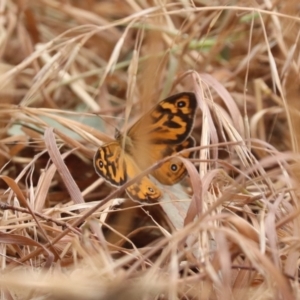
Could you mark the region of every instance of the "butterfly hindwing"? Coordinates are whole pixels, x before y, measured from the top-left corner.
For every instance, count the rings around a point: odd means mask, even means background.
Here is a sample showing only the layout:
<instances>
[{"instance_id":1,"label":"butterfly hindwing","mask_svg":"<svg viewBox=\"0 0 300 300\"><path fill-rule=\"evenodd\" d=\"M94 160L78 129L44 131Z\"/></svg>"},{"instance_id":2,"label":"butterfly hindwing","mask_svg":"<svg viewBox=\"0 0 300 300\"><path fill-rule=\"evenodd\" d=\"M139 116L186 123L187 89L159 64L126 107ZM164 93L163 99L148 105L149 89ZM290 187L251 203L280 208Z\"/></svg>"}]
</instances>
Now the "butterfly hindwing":
<instances>
[{"instance_id":1,"label":"butterfly hindwing","mask_svg":"<svg viewBox=\"0 0 300 300\"><path fill-rule=\"evenodd\" d=\"M140 180L136 182L132 185L127 188L126 191L130 198L134 200L140 201L153 202L158 200L161 196L161 192L159 188L146 176Z\"/></svg>"},{"instance_id":2,"label":"butterfly hindwing","mask_svg":"<svg viewBox=\"0 0 300 300\"><path fill-rule=\"evenodd\" d=\"M144 201L148 201L152 202L158 200L161 196L161 192L159 188L150 180L148 176L144 176L126 189L127 194L134 200ZM136 177L141 171L136 164L132 157L126 155L127 173L128 179L131 179Z\"/></svg>"},{"instance_id":3,"label":"butterfly hindwing","mask_svg":"<svg viewBox=\"0 0 300 300\"><path fill-rule=\"evenodd\" d=\"M151 173L159 182L165 185L172 185L177 183L181 181L185 177L187 172L185 167L182 161L175 157L167 161L162 166L155 170ZM162 158L164 157L171 156L185 149L191 148L195 145L195 141L193 137L189 136L185 141L178 145L171 147L167 147L164 151ZM181 157L188 158L194 158L194 153L190 151L180 155Z\"/></svg>"}]
</instances>

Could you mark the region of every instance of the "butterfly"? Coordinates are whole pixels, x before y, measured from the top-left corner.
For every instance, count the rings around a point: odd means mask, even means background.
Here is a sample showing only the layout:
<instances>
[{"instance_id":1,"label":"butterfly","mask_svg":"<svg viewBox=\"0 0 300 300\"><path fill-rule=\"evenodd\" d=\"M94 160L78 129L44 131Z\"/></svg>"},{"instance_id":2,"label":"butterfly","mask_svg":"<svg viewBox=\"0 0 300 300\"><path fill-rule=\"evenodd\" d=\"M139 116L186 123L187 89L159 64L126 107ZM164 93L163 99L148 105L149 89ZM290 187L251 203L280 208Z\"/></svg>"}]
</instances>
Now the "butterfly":
<instances>
[{"instance_id":1,"label":"butterfly","mask_svg":"<svg viewBox=\"0 0 300 300\"><path fill-rule=\"evenodd\" d=\"M154 164L156 162L168 156L171 156L179 151L195 146L195 139L190 135L193 127L197 105L195 94L188 92L183 92L169 97L161 101L153 108L139 119L125 134L117 133L114 141L106 143L97 150L94 157L94 167L97 173L112 185L116 186L120 186ZM185 166L178 158L174 157L169 160L153 171L150 174L161 183L167 185L172 185L183 179L187 172ZM149 176L144 176L126 189L128 195L132 200L153 202L157 200L161 197L162 193L155 183L151 180ZM190 158L194 155L191 152L181 155L186 158Z\"/></svg>"}]
</instances>

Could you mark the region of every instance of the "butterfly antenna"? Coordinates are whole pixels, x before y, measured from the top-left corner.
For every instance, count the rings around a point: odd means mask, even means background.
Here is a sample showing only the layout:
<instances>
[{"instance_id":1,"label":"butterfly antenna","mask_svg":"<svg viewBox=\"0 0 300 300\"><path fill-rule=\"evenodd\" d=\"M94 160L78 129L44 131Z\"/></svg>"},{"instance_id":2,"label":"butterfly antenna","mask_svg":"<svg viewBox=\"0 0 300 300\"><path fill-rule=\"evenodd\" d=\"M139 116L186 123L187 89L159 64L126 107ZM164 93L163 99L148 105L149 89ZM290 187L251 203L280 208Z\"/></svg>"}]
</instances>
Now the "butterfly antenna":
<instances>
[{"instance_id":1,"label":"butterfly antenna","mask_svg":"<svg viewBox=\"0 0 300 300\"><path fill-rule=\"evenodd\" d=\"M96 113L92 113L95 115L99 118L104 122L115 129L115 138L117 134L120 134L120 131L116 128L117 127L113 124L108 120L106 119L109 118L114 118L116 117L112 117L105 115L105 117L102 116Z\"/></svg>"},{"instance_id":2,"label":"butterfly antenna","mask_svg":"<svg viewBox=\"0 0 300 300\"><path fill-rule=\"evenodd\" d=\"M114 135L116 140L118 140L119 139L121 135L121 131L116 128L115 129L115 135Z\"/></svg>"}]
</instances>

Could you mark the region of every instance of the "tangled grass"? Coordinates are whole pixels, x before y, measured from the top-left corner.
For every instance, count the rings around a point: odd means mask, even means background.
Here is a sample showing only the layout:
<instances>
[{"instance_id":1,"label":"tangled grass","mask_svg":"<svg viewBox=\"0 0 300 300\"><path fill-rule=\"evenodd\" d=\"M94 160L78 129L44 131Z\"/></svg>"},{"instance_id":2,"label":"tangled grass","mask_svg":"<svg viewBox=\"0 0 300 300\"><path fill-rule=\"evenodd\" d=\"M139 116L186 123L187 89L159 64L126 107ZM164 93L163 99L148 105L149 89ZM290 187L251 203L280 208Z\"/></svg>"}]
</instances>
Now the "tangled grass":
<instances>
[{"instance_id":1,"label":"tangled grass","mask_svg":"<svg viewBox=\"0 0 300 300\"><path fill-rule=\"evenodd\" d=\"M3 299L181 299L299 299L298 269L299 253L299 131L299 6L296 0L249 3L238 1L236 7L216 0L211 7L204 1L74 1L13 1L1 1L0 86L0 166L1 224L0 241L2 273L0 283ZM189 175L181 184L161 187L165 195L158 203L146 204L124 200L126 186L112 188L96 175L91 161L98 146L113 139L115 129L134 121L161 99L181 91L194 91L199 105L193 133L197 141L194 160L185 162Z\"/></svg>"}]
</instances>

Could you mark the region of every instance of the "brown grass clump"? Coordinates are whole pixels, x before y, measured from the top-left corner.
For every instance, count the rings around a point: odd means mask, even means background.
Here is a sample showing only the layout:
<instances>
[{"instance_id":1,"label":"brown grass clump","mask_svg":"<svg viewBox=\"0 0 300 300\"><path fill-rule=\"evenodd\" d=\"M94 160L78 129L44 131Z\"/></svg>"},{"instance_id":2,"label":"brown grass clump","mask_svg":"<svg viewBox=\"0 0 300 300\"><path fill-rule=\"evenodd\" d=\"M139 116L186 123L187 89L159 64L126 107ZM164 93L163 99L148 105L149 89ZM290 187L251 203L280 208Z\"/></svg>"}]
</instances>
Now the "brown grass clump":
<instances>
[{"instance_id":1,"label":"brown grass clump","mask_svg":"<svg viewBox=\"0 0 300 300\"><path fill-rule=\"evenodd\" d=\"M299 1L265 1L251 2L237 1L236 7L222 1L214 1L214 6L204 1L57 1L53 0L25 1L1 1L0 125L1 129L0 158L1 257L2 273L0 284L3 299L290 299L299 298L298 267L300 243L299 190L299 43ZM158 203L137 203L124 198L126 185L114 189L95 174L92 161L97 147L113 139L115 129L134 121L161 99L181 91L194 91L199 105L193 135L197 141L194 159L185 162L189 175L181 184L160 187L165 195Z\"/></svg>"}]
</instances>

